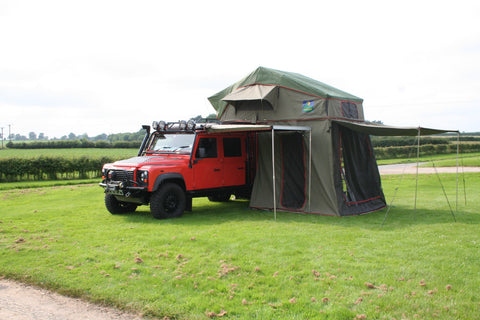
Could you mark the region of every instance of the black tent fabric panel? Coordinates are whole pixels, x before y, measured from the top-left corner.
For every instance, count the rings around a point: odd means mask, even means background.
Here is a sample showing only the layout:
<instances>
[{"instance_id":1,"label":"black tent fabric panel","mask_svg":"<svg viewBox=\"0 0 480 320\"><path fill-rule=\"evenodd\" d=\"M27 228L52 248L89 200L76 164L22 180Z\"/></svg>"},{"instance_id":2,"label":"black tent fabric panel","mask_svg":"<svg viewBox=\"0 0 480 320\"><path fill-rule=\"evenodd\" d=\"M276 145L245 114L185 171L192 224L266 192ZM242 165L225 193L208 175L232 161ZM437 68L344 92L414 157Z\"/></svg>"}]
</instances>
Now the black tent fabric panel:
<instances>
[{"instance_id":1,"label":"black tent fabric panel","mask_svg":"<svg viewBox=\"0 0 480 320\"><path fill-rule=\"evenodd\" d=\"M284 133L280 135L281 139L282 174L281 190L281 204L284 208L293 209L299 209L304 206L306 199L306 179L305 156L305 152L303 135L300 133Z\"/></svg>"},{"instance_id":2,"label":"black tent fabric panel","mask_svg":"<svg viewBox=\"0 0 480 320\"><path fill-rule=\"evenodd\" d=\"M332 137L335 151L334 162L335 187L337 191L337 199L341 210L341 215L352 215L366 213L383 208L386 204L384 195L381 186L381 181L369 135L351 130L333 123L332 126Z\"/></svg>"}]
</instances>

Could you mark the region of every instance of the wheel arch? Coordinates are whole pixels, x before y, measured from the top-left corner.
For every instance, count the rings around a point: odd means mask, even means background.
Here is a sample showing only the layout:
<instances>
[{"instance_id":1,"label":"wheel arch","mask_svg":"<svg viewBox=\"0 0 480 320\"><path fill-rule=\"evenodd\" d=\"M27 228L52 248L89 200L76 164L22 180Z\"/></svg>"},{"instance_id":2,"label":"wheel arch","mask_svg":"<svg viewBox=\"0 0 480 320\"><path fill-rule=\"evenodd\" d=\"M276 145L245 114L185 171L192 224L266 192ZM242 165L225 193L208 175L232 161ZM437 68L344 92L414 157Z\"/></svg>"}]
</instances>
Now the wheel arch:
<instances>
[{"instance_id":1,"label":"wheel arch","mask_svg":"<svg viewBox=\"0 0 480 320\"><path fill-rule=\"evenodd\" d=\"M159 189L162 184L166 182L170 182L177 183L185 192L186 190L186 185L183 176L179 173L166 173L158 176L155 181L153 186L152 191L153 192Z\"/></svg>"}]
</instances>

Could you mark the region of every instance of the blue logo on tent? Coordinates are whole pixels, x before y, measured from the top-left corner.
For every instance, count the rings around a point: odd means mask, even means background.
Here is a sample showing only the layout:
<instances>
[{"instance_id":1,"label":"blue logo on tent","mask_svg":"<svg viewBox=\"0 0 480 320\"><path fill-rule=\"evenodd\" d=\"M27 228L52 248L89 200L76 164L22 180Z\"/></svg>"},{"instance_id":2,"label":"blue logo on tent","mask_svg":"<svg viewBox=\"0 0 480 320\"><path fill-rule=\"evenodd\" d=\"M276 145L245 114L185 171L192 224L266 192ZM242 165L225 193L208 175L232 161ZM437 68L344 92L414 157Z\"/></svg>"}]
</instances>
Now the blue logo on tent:
<instances>
[{"instance_id":1,"label":"blue logo on tent","mask_svg":"<svg viewBox=\"0 0 480 320\"><path fill-rule=\"evenodd\" d=\"M303 112L305 113L312 112L313 110L314 105L314 101L312 100L305 100L307 101L303 101Z\"/></svg>"}]
</instances>

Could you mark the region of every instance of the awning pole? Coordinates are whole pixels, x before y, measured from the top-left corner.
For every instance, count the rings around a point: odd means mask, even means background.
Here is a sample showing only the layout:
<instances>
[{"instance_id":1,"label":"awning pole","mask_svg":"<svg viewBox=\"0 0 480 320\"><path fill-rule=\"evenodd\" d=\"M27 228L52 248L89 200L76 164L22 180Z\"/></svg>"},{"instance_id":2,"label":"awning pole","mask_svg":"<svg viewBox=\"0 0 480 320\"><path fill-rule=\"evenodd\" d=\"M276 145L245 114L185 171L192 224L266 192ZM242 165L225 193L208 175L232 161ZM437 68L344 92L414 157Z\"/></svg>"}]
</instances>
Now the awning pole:
<instances>
[{"instance_id":1,"label":"awning pole","mask_svg":"<svg viewBox=\"0 0 480 320\"><path fill-rule=\"evenodd\" d=\"M458 130L457 135L457 161L456 178L456 211L458 214L458 190L459 172L459 153L460 137L460 133Z\"/></svg>"},{"instance_id":2,"label":"awning pole","mask_svg":"<svg viewBox=\"0 0 480 320\"><path fill-rule=\"evenodd\" d=\"M272 169L273 197L273 201L274 217L275 222L276 220L276 189L275 170L275 159L274 134L274 129L272 125L272 168Z\"/></svg>"},{"instance_id":3,"label":"awning pole","mask_svg":"<svg viewBox=\"0 0 480 320\"><path fill-rule=\"evenodd\" d=\"M311 174L312 166L312 132L310 129L309 136L309 180L308 203L309 210L310 214L312 212L311 207L311 182L312 172Z\"/></svg>"},{"instance_id":4,"label":"awning pole","mask_svg":"<svg viewBox=\"0 0 480 320\"><path fill-rule=\"evenodd\" d=\"M418 127L418 131L417 152L417 156L416 175L416 181L415 192L414 211L414 219L415 221L416 212L417 194L418 186L418 182L419 164L419 155L420 145L421 129L422 128Z\"/></svg>"}]
</instances>

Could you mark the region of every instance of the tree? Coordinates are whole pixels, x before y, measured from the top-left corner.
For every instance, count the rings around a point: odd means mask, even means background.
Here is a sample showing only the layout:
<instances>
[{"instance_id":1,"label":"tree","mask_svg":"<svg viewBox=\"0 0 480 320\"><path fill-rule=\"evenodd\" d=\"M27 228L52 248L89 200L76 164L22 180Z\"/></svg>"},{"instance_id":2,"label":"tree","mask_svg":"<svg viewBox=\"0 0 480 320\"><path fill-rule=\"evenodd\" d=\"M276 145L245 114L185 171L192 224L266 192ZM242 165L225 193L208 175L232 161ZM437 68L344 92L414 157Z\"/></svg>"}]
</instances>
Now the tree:
<instances>
[{"instance_id":1,"label":"tree","mask_svg":"<svg viewBox=\"0 0 480 320\"><path fill-rule=\"evenodd\" d=\"M217 119L217 118L216 114L212 113L213 114L210 114L205 118L210 119Z\"/></svg>"},{"instance_id":2,"label":"tree","mask_svg":"<svg viewBox=\"0 0 480 320\"><path fill-rule=\"evenodd\" d=\"M107 140L107 135L104 133L101 134L96 136L92 138L95 141L103 140Z\"/></svg>"},{"instance_id":3,"label":"tree","mask_svg":"<svg viewBox=\"0 0 480 320\"><path fill-rule=\"evenodd\" d=\"M75 134L71 132L70 134L69 132L68 139L69 140L76 140L76 135Z\"/></svg>"},{"instance_id":4,"label":"tree","mask_svg":"<svg viewBox=\"0 0 480 320\"><path fill-rule=\"evenodd\" d=\"M24 136L19 134L15 134L14 139L14 140L19 141L23 141L27 140L26 136Z\"/></svg>"},{"instance_id":5,"label":"tree","mask_svg":"<svg viewBox=\"0 0 480 320\"><path fill-rule=\"evenodd\" d=\"M35 132L29 132L29 140L36 140L37 138L37 136Z\"/></svg>"}]
</instances>

